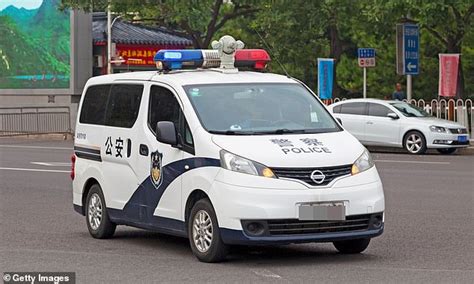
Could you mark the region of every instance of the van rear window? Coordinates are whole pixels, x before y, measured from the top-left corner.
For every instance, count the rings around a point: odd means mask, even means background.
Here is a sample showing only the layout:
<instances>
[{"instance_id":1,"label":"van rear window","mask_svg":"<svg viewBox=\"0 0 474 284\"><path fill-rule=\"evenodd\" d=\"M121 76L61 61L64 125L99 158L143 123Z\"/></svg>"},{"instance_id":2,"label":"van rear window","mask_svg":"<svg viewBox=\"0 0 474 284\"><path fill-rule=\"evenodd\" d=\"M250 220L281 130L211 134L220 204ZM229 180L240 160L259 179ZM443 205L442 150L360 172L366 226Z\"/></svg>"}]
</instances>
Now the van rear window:
<instances>
[{"instance_id":1,"label":"van rear window","mask_svg":"<svg viewBox=\"0 0 474 284\"><path fill-rule=\"evenodd\" d=\"M131 128L134 124L138 116L141 99L143 91L143 85L138 85L119 84L115 85L98 85L89 87L85 95L80 116L80 123L89 124L113 126L118 127Z\"/></svg>"},{"instance_id":2,"label":"van rear window","mask_svg":"<svg viewBox=\"0 0 474 284\"><path fill-rule=\"evenodd\" d=\"M105 121L105 117L106 107L111 85L98 85L94 86L91 86L87 89L82 106L80 117L80 123L90 124L103 125Z\"/></svg>"}]
</instances>

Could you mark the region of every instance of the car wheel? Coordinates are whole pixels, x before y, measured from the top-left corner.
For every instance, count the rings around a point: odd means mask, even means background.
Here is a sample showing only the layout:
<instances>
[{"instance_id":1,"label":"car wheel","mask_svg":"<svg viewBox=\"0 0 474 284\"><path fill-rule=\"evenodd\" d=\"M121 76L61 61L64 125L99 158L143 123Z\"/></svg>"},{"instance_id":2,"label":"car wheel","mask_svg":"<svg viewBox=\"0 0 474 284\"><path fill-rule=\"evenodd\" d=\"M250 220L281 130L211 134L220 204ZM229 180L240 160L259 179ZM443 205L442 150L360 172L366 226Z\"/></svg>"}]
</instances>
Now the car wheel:
<instances>
[{"instance_id":1,"label":"car wheel","mask_svg":"<svg viewBox=\"0 0 474 284\"><path fill-rule=\"evenodd\" d=\"M114 233L117 225L110 221L107 210L104 197L101 189L98 184L94 184L88 193L86 200L86 220L88 229L93 238L104 239L112 237Z\"/></svg>"},{"instance_id":2,"label":"car wheel","mask_svg":"<svg viewBox=\"0 0 474 284\"><path fill-rule=\"evenodd\" d=\"M334 247L341 253L346 254L355 254L363 252L368 246L370 242L370 238L365 238L367 239L357 239L353 240L339 241L333 242Z\"/></svg>"},{"instance_id":3,"label":"car wheel","mask_svg":"<svg viewBox=\"0 0 474 284\"><path fill-rule=\"evenodd\" d=\"M441 149L437 149L438 152L442 154L452 154L456 152L457 148L443 148Z\"/></svg>"},{"instance_id":4,"label":"car wheel","mask_svg":"<svg viewBox=\"0 0 474 284\"><path fill-rule=\"evenodd\" d=\"M202 262L218 262L224 260L227 254L228 246L223 243L214 209L209 199L201 199L193 206L188 221L188 235L191 248L195 256Z\"/></svg>"},{"instance_id":5,"label":"car wheel","mask_svg":"<svg viewBox=\"0 0 474 284\"><path fill-rule=\"evenodd\" d=\"M404 148L411 154L423 154L425 153L427 149L426 145L426 141L424 137L420 132L416 131L410 131L405 135L404 142Z\"/></svg>"}]
</instances>

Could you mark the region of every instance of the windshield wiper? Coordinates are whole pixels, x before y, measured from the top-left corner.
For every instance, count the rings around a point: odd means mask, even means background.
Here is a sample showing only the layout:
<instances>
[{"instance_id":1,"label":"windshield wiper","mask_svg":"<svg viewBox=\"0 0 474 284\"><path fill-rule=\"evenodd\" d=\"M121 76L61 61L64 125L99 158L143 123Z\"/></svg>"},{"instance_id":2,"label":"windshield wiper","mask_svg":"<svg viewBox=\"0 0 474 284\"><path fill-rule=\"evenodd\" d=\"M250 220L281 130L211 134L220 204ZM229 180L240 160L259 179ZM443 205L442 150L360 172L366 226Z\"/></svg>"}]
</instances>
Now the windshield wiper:
<instances>
[{"instance_id":1,"label":"windshield wiper","mask_svg":"<svg viewBox=\"0 0 474 284\"><path fill-rule=\"evenodd\" d=\"M306 133L306 131L304 130L292 130L285 128L281 128L283 129L278 129L269 131L265 131L255 132L255 134L287 134L302 133Z\"/></svg>"},{"instance_id":2,"label":"windshield wiper","mask_svg":"<svg viewBox=\"0 0 474 284\"><path fill-rule=\"evenodd\" d=\"M252 135L256 133L252 131L234 131L234 130L218 131L212 130L208 132L212 134L234 135Z\"/></svg>"}]
</instances>

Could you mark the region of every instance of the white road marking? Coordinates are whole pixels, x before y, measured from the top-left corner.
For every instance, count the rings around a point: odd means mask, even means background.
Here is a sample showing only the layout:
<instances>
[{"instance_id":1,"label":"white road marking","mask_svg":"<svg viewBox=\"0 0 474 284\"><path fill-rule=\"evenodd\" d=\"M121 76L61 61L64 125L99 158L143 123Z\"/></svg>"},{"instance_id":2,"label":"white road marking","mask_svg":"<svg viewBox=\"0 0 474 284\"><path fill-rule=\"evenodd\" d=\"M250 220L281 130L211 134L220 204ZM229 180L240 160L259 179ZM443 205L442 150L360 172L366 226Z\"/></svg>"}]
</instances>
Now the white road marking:
<instances>
[{"instance_id":1,"label":"white road marking","mask_svg":"<svg viewBox=\"0 0 474 284\"><path fill-rule=\"evenodd\" d=\"M32 146L14 145L0 145L0 148L15 148L32 149L43 149L60 150L73 150L73 148L63 147L56 147L38 146Z\"/></svg>"},{"instance_id":2,"label":"white road marking","mask_svg":"<svg viewBox=\"0 0 474 284\"><path fill-rule=\"evenodd\" d=\"M61 173L70 173L70 171L58 170L53 170L41 169L23 168L12 168L0 167L0 170L18 171L25 171L40 172L44 172Z\"/></svg>"},{"instance_id":3,"label":"white road marking","mask_svg":"<svg viewBox=\"0 0 474 284\"><path fill-rule=\"evenodd\" d=\"M439 162L421 161L413 161L395 160L373 160L376 162L393 163L403 163L420 164L433 164L448 165L452 163L448 162Z\"/></svg>"},{"instance_id":4,"label":"white road marking","mask_svg":"<svg viewBox=\"0 0 474 284\"><path fill-rule=\"evenodd\" d=\"M32 164L45 166L56 167L70 167L71 165L71 163L59 162L29 162Z\"/></svg>"},{"instance_id":5,"label":"white road marking","mask_svg":"<svg viewBox=\"0 0 474 284\"><path fill-rule=\"evenodd\" d=\"M261 269L263 270L255 270L253 271L256 275L268 278L280 279L281 277L281 276L270 271L266 269Z\"/></svg>"}]
</instances>

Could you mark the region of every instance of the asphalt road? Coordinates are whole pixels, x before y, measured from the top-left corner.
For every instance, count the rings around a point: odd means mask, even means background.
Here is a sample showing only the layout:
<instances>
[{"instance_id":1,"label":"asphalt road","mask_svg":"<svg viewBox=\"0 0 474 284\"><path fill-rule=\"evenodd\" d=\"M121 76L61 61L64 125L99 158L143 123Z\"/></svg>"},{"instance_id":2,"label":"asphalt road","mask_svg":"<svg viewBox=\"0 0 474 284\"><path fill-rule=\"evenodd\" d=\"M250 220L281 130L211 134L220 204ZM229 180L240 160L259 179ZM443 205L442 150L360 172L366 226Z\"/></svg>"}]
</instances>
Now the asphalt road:
<instances>
[{"instance_id":1,"label":"asphalt road","mask_svg":"<svg viewBox=\"0 0 474 284\"><path fill-rule=\"evenodd\" d=\"M448 283L457 282L474 283L474 201L474 155L441 156L436 154L421 156L412 156L404 154L377 153L373 154L384 185L386 198L386 230L382 236L374 239L366 252L359 255L338 255L331 244L310 244L273 247L243 247L234 249L227 262L216 264L199 263L193 255L186 240L122 226L118 228L114 238L109 240L97 240L90 237L83 217L73 211L71 185L68 172L72 141L45 142L28 140L10 140L0 139L0 273L7 271L75 271L78 283L99 282L198 282L339 282L439 282Z\"/></svg>"}]
</instances>

